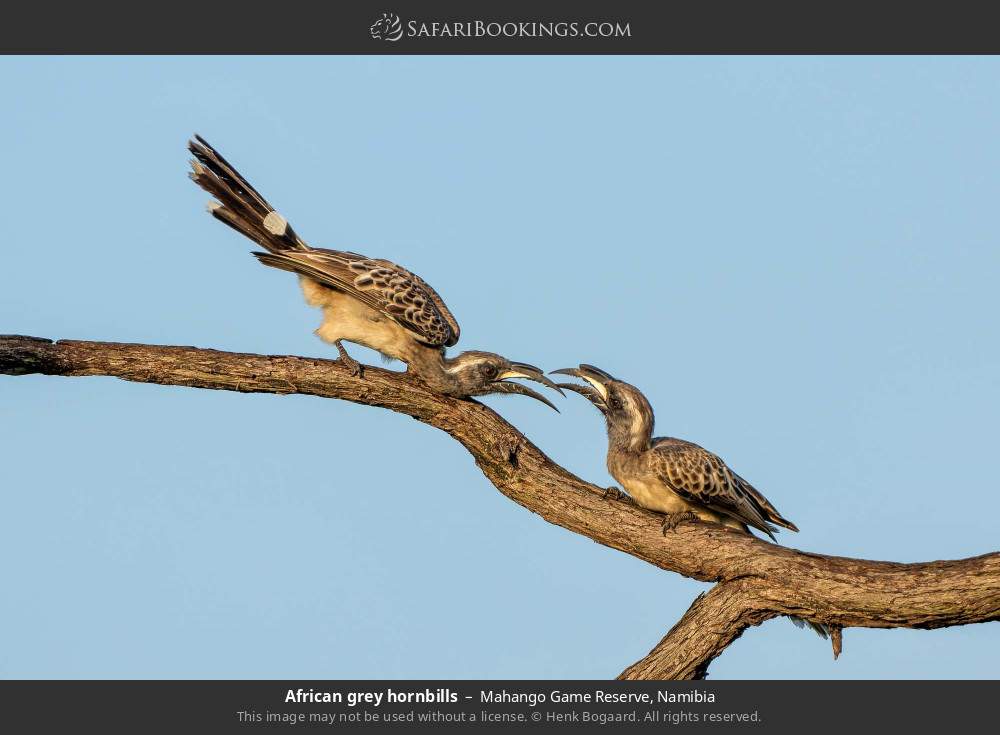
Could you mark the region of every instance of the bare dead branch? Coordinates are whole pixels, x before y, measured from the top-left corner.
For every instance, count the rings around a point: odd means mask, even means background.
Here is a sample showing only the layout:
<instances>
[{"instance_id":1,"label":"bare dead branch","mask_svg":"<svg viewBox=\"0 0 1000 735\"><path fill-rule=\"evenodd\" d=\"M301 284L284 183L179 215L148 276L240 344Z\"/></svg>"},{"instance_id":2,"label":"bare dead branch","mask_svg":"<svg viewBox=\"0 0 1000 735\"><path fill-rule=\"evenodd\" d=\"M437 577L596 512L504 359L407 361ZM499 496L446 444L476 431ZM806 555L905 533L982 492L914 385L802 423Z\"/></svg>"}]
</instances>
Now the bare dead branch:
<instances>
[{"instance_id":1,"label":"bare dead branch","mask_svg":"<svg viewBox=\"0 0 1000 735\"><path fill-rule=\"evenodd\" d=\"M748 628L776 615L753 605L752 583L748 577L719 583L708 592L698 596L684 615L648 655L622 672L617 678L627 680L666 679L705 679L709 664Z\"/></svg>"},{"instance_id":2,"label":"bare dead branch","mask_svg":"<svg viewBox=\"0 0 1000 735\"><path fill-rule=\"evenodd\" d=\"M697 580L720 583L695 603L650 654L624 671L621 678L690 678L703 676L710 662L747 628L777 615L793 615L832 627L931 628L1000 620L1000 553L959 560L905 564L818 555L782 547L711 524L686 523L664 536L658 515L604 496L605 490L580 479L552 461L511 425L483 404L431 393L415 377L368 366L360 379L330 360L234 353L188 347L50 340L20 336L0 336L0 375L112 376L131 381L233 391L312 395L345 400L404 413L450 434L472 454L479 468L502 494L548 521L660 567Z\"/></svg>"}]
</instances>

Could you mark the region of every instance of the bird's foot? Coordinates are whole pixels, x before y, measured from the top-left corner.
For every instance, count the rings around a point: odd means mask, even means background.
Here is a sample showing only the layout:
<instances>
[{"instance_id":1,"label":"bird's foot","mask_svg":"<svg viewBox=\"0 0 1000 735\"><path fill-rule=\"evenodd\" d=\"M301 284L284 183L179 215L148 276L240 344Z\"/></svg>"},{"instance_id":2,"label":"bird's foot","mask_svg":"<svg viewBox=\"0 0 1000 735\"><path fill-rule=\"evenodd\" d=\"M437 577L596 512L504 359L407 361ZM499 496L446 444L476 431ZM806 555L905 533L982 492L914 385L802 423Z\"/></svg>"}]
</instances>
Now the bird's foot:
<instances>
[{"instance_id":1,"label":"bird's foot","mask_svg":"<svg viewBox=\"0 0 1000 735\"><path fill-rule=\"evenodd\" d=\"M338 340L335 344L338 350L339 354L338 362L343 364L350 372L351 376L364 378L364 369L362 365L348 354L342 344Z\"/></svg>"},{"instance_id":2,"label":"bird's foot","mask_svg":"<svg viewBox=\"0 0 1000 735\"><path fill-rule=\"evenodd\" d=\"M602 495L604 499L610 498L617 501L633 504L634 502L632 498L626 493L617 487L615 486L610 486L605 489Z\"/></svg>"},{"instance_id":3,"label":"bird's foot","mask_svg":"<svg viewBox=\"0 0 1000 735\"><path fill-rule=\"evenodd\" d=\"M674 530L680 523L688 521L697 521L699 517L692 511L689 510L666 515L662 528L663 535L665 536L668 530Z\"/></svg>"},{"instance_id":4,"label":"bird's foot","mask_svg":"<svg viewBox=\"0 0 1000 735\"><path fill-rule=\"evenodd\" d=\"M364 366L354 359L344 353L337 362L342 363L349 371L352 376L362 378L364 377Z\"/></svg>"}]
</instances>

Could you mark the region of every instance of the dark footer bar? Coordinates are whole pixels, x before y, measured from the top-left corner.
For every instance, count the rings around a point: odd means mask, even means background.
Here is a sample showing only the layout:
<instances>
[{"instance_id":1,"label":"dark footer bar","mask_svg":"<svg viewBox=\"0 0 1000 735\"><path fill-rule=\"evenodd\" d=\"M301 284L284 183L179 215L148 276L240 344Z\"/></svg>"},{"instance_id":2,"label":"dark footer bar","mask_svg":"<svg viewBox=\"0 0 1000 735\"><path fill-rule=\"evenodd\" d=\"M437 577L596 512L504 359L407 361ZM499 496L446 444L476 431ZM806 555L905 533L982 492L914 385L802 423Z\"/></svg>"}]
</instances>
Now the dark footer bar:
<instances>
[{"instance_id":1,"label":"dark footer bar","mask_svg":"<svg viewBox=\"0 0 1000 735\"><path fill-rule=\"evenodd\" d=\"M421 726L426 729L508 728L520 731L609 726L617 730L754 730L802 733L804 728L872 731L876 728L956 729L991 724L999 688L997 681L920 682L779 682L420 681L0 681L0 731L14 733L94 731L104 733L206 732L229 733L291 729L323 730L332 728L386 732Z\"/></svg>"}]
</instances>

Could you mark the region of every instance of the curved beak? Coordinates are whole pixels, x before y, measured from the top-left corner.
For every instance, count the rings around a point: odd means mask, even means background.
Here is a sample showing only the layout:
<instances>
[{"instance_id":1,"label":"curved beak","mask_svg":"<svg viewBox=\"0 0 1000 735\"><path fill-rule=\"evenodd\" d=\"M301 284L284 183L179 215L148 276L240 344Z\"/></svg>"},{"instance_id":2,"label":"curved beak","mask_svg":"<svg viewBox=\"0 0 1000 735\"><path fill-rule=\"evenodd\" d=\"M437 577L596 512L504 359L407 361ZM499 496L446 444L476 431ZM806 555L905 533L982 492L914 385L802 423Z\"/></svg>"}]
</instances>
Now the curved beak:
<instances>
[{"instance_id":1,"label":"curved beak","mask_svg":"<svg viewBox=\"0 0 1000 735\"><path fill-rule=\"evenodd\" d=\"M504 372L498 376L497 381L503 381L515 378L522 378L534 381L544 385L558 392L562 395L565 395L558 385L548 378L540 368L526 363L516 362L510 362L510 369Z\"/></svg>"},{"instance_id":2,"label":"curved beak","mask_svg":"<svg viewBox=\"0 0 1000 735\"><path fill-rule=\"evenodd\" d=\"M608 394L607 384L615 380L610 374L591 365L582 364L577 368L565 368L551 371L552 374L564 374L579 378L584 381L585 385L566 383L559 383L560 387L571 390L585 397L604 414L608 414L607 398Z\"/></svg>"},{"instance_id":3,"label":"curved beak","mask_svg":"<svg viewBox=\"0 0 1000 735\"><path fill-rule=\"evenodd\" d=\"M589 385L583 385L572 383L559 383L560 387L578 393L586 398L599 410L604 414L606 411L606 404L597 391Z\"/></svg>"},{"instance_id":4,"label":"curved beak","mask_svg":"<svg viewBox=\"0 0 1000 735\"><path fill-rule=\"evenodd\" d=\"M566 368L550 371L554 374L565 374L577 377L583 380L593 388L602 400L602 403L606 401L608 394L607 383L614 381L614 378L607 373L595 367L586 364L582 364L577 368ZM561 385L566 388L566 383Z\"/></svg>"},{"instance_id":5,"label":"curved beak","mask_svg":"<svg viewBox=\"0 0 1000 735\"><path fill-rule=\"evenodd\" d=\"M541 402L558 412L558 408L541 394L522 384L497 380L492 383L486 393L515 394L528 396Z\"/></svg>"}]
</instances>

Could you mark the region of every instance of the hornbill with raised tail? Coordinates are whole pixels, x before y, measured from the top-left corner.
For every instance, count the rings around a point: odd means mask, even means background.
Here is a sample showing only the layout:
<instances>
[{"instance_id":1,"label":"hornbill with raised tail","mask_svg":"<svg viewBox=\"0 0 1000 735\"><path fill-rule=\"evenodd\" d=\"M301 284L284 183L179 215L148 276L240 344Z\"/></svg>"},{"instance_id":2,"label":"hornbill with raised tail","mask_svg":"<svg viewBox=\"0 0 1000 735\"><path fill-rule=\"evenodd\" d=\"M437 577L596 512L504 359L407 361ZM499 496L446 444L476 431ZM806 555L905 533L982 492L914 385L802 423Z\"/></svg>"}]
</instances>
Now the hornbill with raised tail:
<instances>
[{"instance_id":1,"label":"hornbill with raised tail","mask_svg":"<svg viewBox=\"0 0 1000 735\"><path fill-rule=\"evenodd\" d=\"M287 222L224 157L197 134L187 147L194 156L190 177L215 198L208 210L216 218L260 245L267 251L253 253L263 264L297 274L307 303L323 310L323 320L316 333L322 340L337 346L341 361L356 375L362 375L362 367L345 351L342 341L350 341L376 350L387 358L400 360L430 388L439 393L462 397L499 393L514 393L530 396L556 409L545 397L523 385L509 381L514 378L527 378L559 391L537 366L510 361L498 354L471 350L449 359L444 351L459 340L459 325L437 292L417 275L388 260L371 258L354 252L309 247Z\"/></svg>"}]
</instances>

